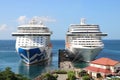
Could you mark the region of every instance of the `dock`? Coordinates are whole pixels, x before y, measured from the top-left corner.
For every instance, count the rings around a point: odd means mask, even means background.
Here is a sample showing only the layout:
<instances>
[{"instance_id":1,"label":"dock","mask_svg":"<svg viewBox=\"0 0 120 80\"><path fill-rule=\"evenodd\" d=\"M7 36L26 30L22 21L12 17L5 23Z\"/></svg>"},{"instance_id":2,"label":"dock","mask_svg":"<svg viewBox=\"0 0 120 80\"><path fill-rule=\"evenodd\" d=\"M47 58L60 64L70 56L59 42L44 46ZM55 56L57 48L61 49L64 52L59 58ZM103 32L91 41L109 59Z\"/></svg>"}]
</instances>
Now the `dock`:
<instances>
[{"instance_id":1,"label":"dock","mask_svg":"<svg viewBox=\"0 0 120 80\"><path fill-rule=\"evenodd\" d=\"M58 65L59 69L57 70L62 70L67 72L70 71L74 71L77 79L78 77L79 79L78 72L82 71L81 70L80 68L75 68L73 65L73 59L70 59L68 55L70 54L66 51L68 50L63 49L59 49L58 54L59 52L58 57ZM57 80L66 80L68 76L66 75L68 74L58 74L58 76ZM35 80L41 80L40 77L41 76L39 76L34 79Z\"/></svg>"},{"instance_id":2,"label":"dock","mask_svg":"<svg viewBox=\"0 0 120 80\"><path fill-rule=\"evenodd\" d=\"M79 68L75 68L73 64L73 59L69 58L69 52L67 50L63 49L59 49L59 56L58 65L59 69L64 70L68 70L77 71L81 71L81 69Z\"/></svg>"},{"instance_id":3,"label":"dock","mask_svg":"<svg viewBox=\"0 0 120 80\"><path fill-rule=\"evenodd\" d=\"M58 60L58 67L61 68L63 66L61 64L65 63L66 61L69 62L70 60L68 57L68 52L64 49L59 49L58 53L59 53L58 57L59 55Z\"/></svg>"}]
</instances>

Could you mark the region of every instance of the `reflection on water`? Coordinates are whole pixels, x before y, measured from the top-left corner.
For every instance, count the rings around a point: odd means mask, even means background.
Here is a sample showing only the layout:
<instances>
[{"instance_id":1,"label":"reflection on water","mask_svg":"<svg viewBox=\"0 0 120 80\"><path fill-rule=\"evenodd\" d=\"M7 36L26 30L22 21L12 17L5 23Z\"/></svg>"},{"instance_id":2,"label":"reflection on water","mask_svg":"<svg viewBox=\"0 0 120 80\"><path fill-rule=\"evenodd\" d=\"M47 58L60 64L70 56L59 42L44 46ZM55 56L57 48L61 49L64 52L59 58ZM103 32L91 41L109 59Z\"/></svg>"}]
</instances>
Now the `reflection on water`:
<instances>
[{"instance_id":1,"label":"reflection on water","mask_svg":"<svg viewBox=\"0 0 120 80\"><path fill-rule=\"evenodd\" d=\"M79 68L84 68L88 66L90 64L87 62L79 61L81 62L75 62L73 63L74 67Z\"/></svg>"},{"instance_id":2,"label":"reflection on water","mask_svg":"<svg viewBox=\"0 0 120 80\"><path fill-rule=\"evenodd\" d=\"M50 66L51 64L51 60L45 63L41 63L28 66L29 65L27 65L21 61L19 65L19 68L18 73L23 75L31 79L35 78L36 77L41 74L41 73L46 72L51 70Z\"/></svg>"}]
</instances>

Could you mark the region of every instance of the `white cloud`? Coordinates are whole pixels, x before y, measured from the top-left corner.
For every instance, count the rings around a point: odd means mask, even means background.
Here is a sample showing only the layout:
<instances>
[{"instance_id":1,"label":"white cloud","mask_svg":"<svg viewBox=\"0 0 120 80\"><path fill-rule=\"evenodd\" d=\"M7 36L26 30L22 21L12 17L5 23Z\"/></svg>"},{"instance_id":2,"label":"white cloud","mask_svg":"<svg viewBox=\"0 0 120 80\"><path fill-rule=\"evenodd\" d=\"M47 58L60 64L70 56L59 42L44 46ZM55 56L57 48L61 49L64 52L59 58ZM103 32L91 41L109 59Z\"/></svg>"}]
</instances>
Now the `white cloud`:
<instances>
[{"instance_id":1,"label":"white cloud","mask_svg":"<svg viewBox=\"0 0 120 80\"><path fill-rule=\"evenodd\" d=\"M38 23L42 21L43 23L46 22L56 22L56 20L48 16L35 16L31 18L32 19L25 17L27 16L20 16L17 20L19 24L23 24L31 22L29 21L33 19L37 21Z\"/></svg>"},{"instance_id":2,"label":"white cloud","mask_svg":"<svg viewBox=\"0 0 120 80\"><path fill-rule=\"evenodd\" d=\"M45 22L56 22L56 20L48 16L40 16L42 17L38 17L39 20Z\"/></svg>"},{"instance_id":3,"label":"white cloud","mask_svg":"<svg viewBox=\"0 0 120 80\"><path fill-rule=\"evenodd\" d=\"M7 29L7 25L6 24L2 24L0 27L0 31L5 31Z\"/></svg>"},{"instance_id":4,"label":"white cloud","mask_svg":"<svg viewBox=\"0 0 120 80\"><path fill-rule=\"evenodd\" d=\"M20 16L17 20L19 24L22 24L26 23L27 19L27 17L25 16Z\"/></svg>"}]
</instances>

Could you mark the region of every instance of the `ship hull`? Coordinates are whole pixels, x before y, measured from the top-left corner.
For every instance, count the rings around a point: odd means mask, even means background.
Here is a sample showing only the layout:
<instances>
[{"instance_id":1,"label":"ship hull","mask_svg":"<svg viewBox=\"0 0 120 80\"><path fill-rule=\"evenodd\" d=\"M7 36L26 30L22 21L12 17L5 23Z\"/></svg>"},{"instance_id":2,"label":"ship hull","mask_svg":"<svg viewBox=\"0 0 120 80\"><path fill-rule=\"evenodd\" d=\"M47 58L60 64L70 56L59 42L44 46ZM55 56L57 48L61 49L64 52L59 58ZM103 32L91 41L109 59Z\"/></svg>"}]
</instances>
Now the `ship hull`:
<instances>
[{"instance_id":1,"label":"ship hull","mask_svg":"<svg viewBox=\"0 0 120 80\"><path fill-rule=\"evenodd\" d=\"M89 62L95 59L96 57L102 49L102 48L86 49L88 48L72 48L72 51L68 50L70 54L70 56L71 58L72 56L73 60L77 60L82 61Z\"/></svg>"},{"instance_id":2,"label":"ship hull","mask_svg":"<svg viewBox=\"0 0 120 80\"><path fill-rule=\"evenodd\" d=\"M28 48L23 48L19 47L18 49L17 47L17 51L21 58L23 62L24 62L29 65L32 64L39 63L40 62L44 62L48 60L51 56L51 48L46 49L48 50L43 50L43 51L39 48L32 48L26 49Z\"/></svg>"}]
</instances>

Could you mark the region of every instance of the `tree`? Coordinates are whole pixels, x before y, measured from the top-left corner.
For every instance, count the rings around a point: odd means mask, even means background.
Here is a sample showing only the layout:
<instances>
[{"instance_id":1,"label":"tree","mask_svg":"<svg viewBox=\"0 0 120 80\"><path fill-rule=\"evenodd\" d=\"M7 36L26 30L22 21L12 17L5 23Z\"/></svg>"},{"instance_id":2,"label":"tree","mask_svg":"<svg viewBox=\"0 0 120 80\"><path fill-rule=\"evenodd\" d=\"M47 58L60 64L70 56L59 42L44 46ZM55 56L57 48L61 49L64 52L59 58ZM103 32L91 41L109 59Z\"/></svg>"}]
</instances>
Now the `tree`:
<instances>
[{"instance_id":1,"label":"tree","mask_svg":"<svg viewBox=\"0 0 120 80\"><path fill-rule=\"evenodd\" d=\"M53 74L47 73L44 75L43 76L42 80L57 80L57 76L56 78Z\"/></svg>"},{"instance_id":2,"label":"tree","mask_svg":"<svg viewBox=\"0 0 120 80\"><path fill-rule=\"evenodd\" d=\"M89 74L84 70L83 70L79 72L79 76L82 77L83 76L87 76Z\"/></svg>"},{"instance_id":3,"label":"tree","mask_svg":"<svg viewBox=\"0 0 120 80\"><path fill-rule=\"evenodd\" d=\"M10 67L7 67L4 71L0 71L0 80L29 80L29 79L21 75L17 74L16 74L13 72L12 72Z\"/></svg>"},{"instance_id":4,"label":"tree","mask_svg":"<svg viewBox=\"0 0 120 80\"><path fill-rule=\"evenodd\" d=\"M68 74L68 80L76 80L75 73L73 71L69 71Z\"/></svg>"},{"instance_id":5,"label":"tree","mask_svg":"<svg viewBox=\"0 0 120 80\"><path fill-rule=\"evenodd\" d=\"M82 80L91 80L89 76L84 76L83 75Z\"/></svg>"}]
</instances>

